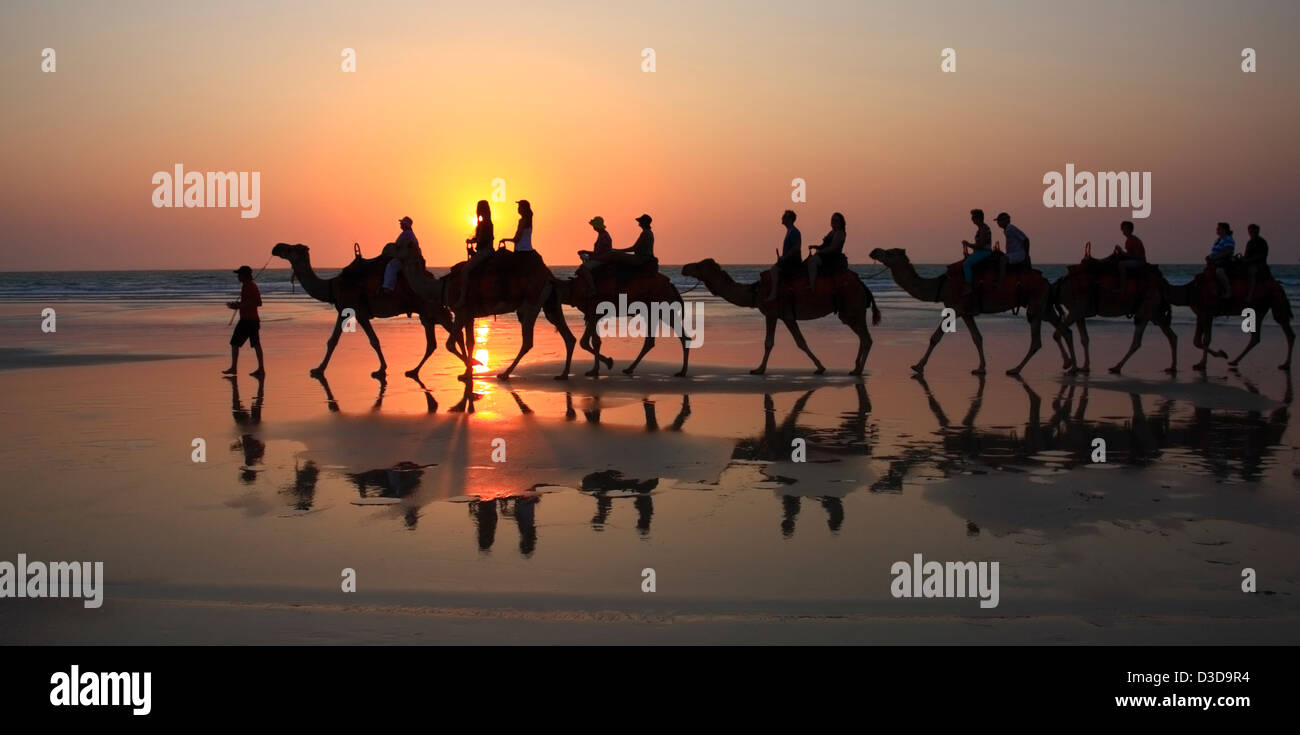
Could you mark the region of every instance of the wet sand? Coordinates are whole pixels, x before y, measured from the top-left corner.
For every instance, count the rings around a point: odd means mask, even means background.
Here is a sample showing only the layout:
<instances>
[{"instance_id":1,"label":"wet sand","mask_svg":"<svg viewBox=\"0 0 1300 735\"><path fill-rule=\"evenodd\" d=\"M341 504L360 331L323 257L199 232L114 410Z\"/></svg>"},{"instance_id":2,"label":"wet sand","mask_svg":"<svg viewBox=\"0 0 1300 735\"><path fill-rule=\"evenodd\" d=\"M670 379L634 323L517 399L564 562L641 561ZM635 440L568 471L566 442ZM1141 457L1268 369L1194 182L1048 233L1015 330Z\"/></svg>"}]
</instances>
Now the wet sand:
<instances>
[{"instance_id":1,"label":"wet sand","mask_svg":"<svg viewBox=\"0 0 1300 735\"><path fill-rule=\"evenodd\" d=\"M768 376L748 375L761 356L762 319L721 304L708 314L705 345L693 354L690 379L677 379L681 345L662 339L636 377L585 378L590 356L576 351L574 378L554 381L563 353L551 327L539 323L537 344L509 384L490 378L519 347L514 317L477 322L488 365L468 397L441 345L417 383L401 375L422 353L419 324L403 319L376 323L390 366L386 386L368 377L376 361L361 333L346 334L323 383L307 376L322 354L331 314L312 303L263 309L268 378L258 384L246 349L237 380L224 380L228 312L211 306L152 308L58 303L59 332L39 332L40 305L7 304L0 309L5 358L0 556L105 562L106 602L98 611L55 600L0 600L0 642L279 643L1104 642L1300 642L1300 498L1288 376L1280 371L1282 336L1272 324L1239 374L1214 361L1207 377L1191 372L1190 333L1182 333L1182 374L1166 378L1167 345L1154 333L1122 378L1103 373L1128 345L1129 329L1121 321L1091 322L1094 374L1067 379L1050 340L1019 381L1002 375L1028 344L1024 323L1010 317L983 322L991 374L973 377L974 350L963 332L944 339L922 382L909 373L930 334L879 328L865 379L847 377L857 340L833 319L804 325L804 334L831 372L819 378L782 332ZM937 561L999 561L1000 605L986 611L973 599L894 599L890 565L918 554ZM608 340L620 369L639 348L639 340ZM1245 567L1257 571L1260 593L1240 591ZM1095 438L1107 440L1107 463L1088 461ZM340 591L343 568L356 570L358 592ZM192 439L206 440L206 463L191 462ZM790 461L793 440L806 440L807 462ZM656 591L641 591L645 568L655 569ZM1231 349L1241 336L1218 330Z\"/></svg>"}]
</instances>

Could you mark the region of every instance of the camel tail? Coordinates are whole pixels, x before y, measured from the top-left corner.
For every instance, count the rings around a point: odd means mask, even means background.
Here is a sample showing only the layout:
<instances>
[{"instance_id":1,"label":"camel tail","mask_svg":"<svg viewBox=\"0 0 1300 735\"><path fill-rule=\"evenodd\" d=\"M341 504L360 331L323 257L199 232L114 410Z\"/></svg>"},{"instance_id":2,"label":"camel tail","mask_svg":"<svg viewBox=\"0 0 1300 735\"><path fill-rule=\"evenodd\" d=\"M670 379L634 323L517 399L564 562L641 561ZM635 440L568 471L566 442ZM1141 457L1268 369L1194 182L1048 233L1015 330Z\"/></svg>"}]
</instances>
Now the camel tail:
<instances>
[{"instance_id":1,"label":"camel tail","mask_svg":"<svg viewBox=\"0 0 1300 735\"><path fill-rule=\"evenodd\" d=\"M865 283L859 280L859 282L863 287L866 298L870 305L872 316L872 326L876 326L880 323L882 318L881 313L873 293Z\"/></svg>"}]
</instances>

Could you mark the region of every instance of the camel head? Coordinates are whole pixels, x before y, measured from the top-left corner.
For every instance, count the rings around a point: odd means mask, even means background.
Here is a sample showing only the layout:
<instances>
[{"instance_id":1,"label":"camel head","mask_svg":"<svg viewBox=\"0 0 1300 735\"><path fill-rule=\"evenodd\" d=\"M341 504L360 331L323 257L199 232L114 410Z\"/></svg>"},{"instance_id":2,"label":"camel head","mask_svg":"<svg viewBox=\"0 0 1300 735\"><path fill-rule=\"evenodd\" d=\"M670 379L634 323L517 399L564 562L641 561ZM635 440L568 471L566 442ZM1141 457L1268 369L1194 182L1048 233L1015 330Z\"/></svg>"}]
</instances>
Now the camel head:
<instances>
[{"instance_id":1,"label":"camel head","mask_svg":"<svg viewBox=\"0 0 1300 735\"><path fill-rule=\"evenodd\" d=\"M899 248L886 249L876 248L870 252L869 256L886 266L891 267L909 262L905 249Z\"/></svg>"},{"instance_id":2,"label":"camel head","mask_svg":"<svg viewBox=\"0 0 1300 735\"><path fill-rule=\"evenodd\" d=\"M702 280L716 276L722 269L715 260L711 258L702 260L684 265L682 269L682 274L686 276Z\"/></svg>"},{"instance_id":3,"label":"camel head","mask_svg":"<svg viewBox=\"0 0 1300 735\"><path fill-rule=\"evenodd\" d=\"M308 259L309 248L301 244L290 245L282 242L276 244L273 248L271 254L284 259L295 265L299 263L304 262Z\"/></svg>"}]
</instances>

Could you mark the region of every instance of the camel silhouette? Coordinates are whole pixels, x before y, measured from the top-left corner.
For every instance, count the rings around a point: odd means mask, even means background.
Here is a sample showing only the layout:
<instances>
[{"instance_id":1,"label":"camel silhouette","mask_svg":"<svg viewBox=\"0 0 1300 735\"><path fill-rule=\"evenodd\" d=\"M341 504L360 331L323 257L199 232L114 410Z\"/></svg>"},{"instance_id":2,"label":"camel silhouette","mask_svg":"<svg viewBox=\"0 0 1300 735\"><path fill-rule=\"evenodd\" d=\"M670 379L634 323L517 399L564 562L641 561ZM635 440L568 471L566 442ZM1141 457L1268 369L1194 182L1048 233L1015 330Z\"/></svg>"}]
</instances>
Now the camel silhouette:
<instances>
[{"instance_id":1,"label":"camel silhouette","mask_svg":"<svg viewBox=\"0 0 1300 735\"><path fill-rule=\"evenodd\" d=\"M435 327L441 325L454 336L452 316L440 301L423 298L401 280L392 294L381 294L379 288L382 277L382 268L345 269L343 273L328 279L319 278L312 267L308 245L279 243L272 248L272 255L289 261L296 278L311 298L333 305L338 314L333 331L327 342L327 349L320 365L309 372L315 378L323 375L336 347L346 320L344 309L351 309L356 320L366 335L379 360L379 368L370 375L382 379L386 374L386 363L379 340L370 323L372 318L385 318L414 313L418 314L425 331L426 349L424 357L416 367L406 372L407 376L414 377L436 347ZM449 338L448 349L460 356L459 347Z\"/></svg>"},{"instance_id":2,"label":"camel silhouette","mask_svg":"<svg viewBox=\"0 0 1300 735\"><path fill-rule=\"evenodd\" d=\"M789 284L779 291L776 299L766 300L768 286L765 279L749 284L739 284L712 258L685 265L682 270L683 275L699 279L710 292L737 306L758 309L766 319L765 349L762 361L751 373L764 374L773 347L777 320L784 323L800 349L807 354L816 367L815 374L825 373L825 367L810 349L798 326L797 321L816 319L834 313L859 336L859 348L851 375L861 375L873 342L865 314L870 306L873 325L880 322L880 312L868 287L850 270L818 279L816 287L810 291L806 287L806 280Z\"/></svg>"},{"instance_id":3,"label":"camel silhouette","mask_svg":"<svg viewBox=\"0 0 1300 735\"><path fill-rule=\"evenodd\" d=\"M979 356L979 366L970 372L979 376L987 371L981 334L974 320L977 314L998 313L1023 307L1030 326L1031 344L1020 364L1006 371L1007 375L1019 375L1024 366L1041 347L1041 323L1045 319L1055 327L1054 338L1061 351L1066 371L1074 364L1072 339L1069 332L1062 330L1061 319L1049 305L1050 285L1038 270L1029 270L1007 274L1009 288L1001 288L974 298L963 294L964 283L960 273L960 262L949 266L943 275L931 278L920 277L903 249L884 249L876 248L869 256L888 267L895 282L910 295L922 301L942 303L961 317L969 330ZM911 367L915 373L922 373L932 353L944 334L942 323L931 336L927 350L919 362ZM977 274L976 294L980 294Z\"/></svg>"},{"instance_id":4,"label":"camel silhouette","mask_svg":"<svg viewBox=\"0 0 1300 735\"><path fill-rule=\"evenodd\" d=\"M583 315L585 327L579 345L594 355L596 364L586 375L594 377L599 375L601 363L612 370L613 360L600 354L601 338L596 327L599 319L597 308L601 302L616 303L620 294L625 295L628 304L643 304L650 315L654 313L653 304L676 305L680 308L669 310L670 319L675 314L677 323L673 325L682 343L683 356L682 369L674 375L683 378L687 373L689 358L688 338L682 324L684 305L681 295L669 279L661 273L638 273L625 281L617 277L615 269L606 267L596 282L594 291L588 284L585 278L577 277L556 280L555 286L561 302L578 309ZM648 352L654 347L658 324L649 327L640 352L630 365L623 369L622 373L631 375Z\"/></svg>"}]
</instances>

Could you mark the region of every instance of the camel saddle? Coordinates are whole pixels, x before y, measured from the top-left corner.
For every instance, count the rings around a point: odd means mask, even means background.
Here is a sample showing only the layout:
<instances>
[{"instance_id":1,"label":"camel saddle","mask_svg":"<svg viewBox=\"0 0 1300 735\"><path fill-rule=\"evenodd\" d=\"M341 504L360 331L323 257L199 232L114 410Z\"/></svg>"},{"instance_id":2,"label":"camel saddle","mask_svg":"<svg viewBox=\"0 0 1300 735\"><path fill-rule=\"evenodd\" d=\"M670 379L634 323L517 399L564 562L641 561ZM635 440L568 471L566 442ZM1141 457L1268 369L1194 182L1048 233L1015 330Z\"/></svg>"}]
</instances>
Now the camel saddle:
<instances>
[{"instance_id":1,"label":"camel saddle","mask_svg":"<svg viewBox=\"0 0 1300 735\"><path fill-rule=\"evenodd\" d=\"M813 297L831 299L841 289L852 283L861 283L856 274L846 268L824 276L820 269L813 290ZM778 297L793 300L808 297L807 279L807 269L801 265L797 270L782 272L778 288ZM760 273L758 294L760 299L766 299L771 290L771 274L769 269Z\"/></svg>"},{"instance_id":2,"label":"camel saddle","mask_svg":"<svg viewBox=\"0 0 1300 735\"><path fill-rule=\"evenodd\" d=\"M1130 269L1126 275L1124 293L1118 293L1119 279L1118 258L1113 256L1101 259L1085 257L1080 263L1068 266L1068 274L1071 279L1077 279L1081 286L1087 290L1089 300L1095 304L1104 296L1114 297L1135 308L1149 292L1161 287L1163 277L1158 266L1146 262L1139 268Z\"/></svg>"},{"instance_id":3,"label":"camel saddle","mask_svg":"<svg viewBox=\"0 0 1300 735\"><path fill-rule=\"evenodd\" d=\"M1213 308L1217 316L1239 316L1242 309L1248 307L1247 296L1249 289L1249 276L1245 267L1236 264L1228 267L1230 294L1228 298L1220 296L1219 283L1208 267L1194 277L1191 288L1199 293L1201 302ZM1265 267L1257 275L1254 298L1257 301L1279 285Z\"/></svg>"},{"instance_id":4,"label":"camel saddle","mask_svg":"<svg viewBox=\"0 0 1300 735\"><path fill-rule=\"evenodd\" d=\"M994 251L993 255L976 264L973 270L972 296L985 300L1014 303L1018 305L1028 304L1028 295L1024 283L1038 273L1029 266L1028 261L1017 264L1007 264L1005 277L1000 284L996 284L998 277L998 264L1005 256L1001 251ZM964 283L964 259L949 264L946 271L949 281L959 284Z\"/></svg>"},{"instance_id":5,"label":"camel saddle","mask_svg":"<svg viewBox=\"0 0 1300 735\"><path fill-rule=\"evenodd\" d=\"M652 278L659 273L658 267L659 263L657 258L650 258L647 262L640 264L631 264L619 262L605 263L596 266L592 271L593 280L601 284L612 275L617 285L618 290L625 288L630 282L643 278ZM580 277L575 273L575 277Z\"/></svg>"},{"instance_id":6,"label":"camel saddle","mask_svg":"<svg viewBox=\"0 0 1300 735\"><path fill-rule=\"evenodd\" d=\"M537 251L531 250L521 252L505 249L498 249L488 258L476 266L470 274L468 289L473 301L485 305L491 305L510 302L512 295L512 281L519 276L546 270L546 265ZM454 265L449 272L449 280L459 285L466 263L463 261Z\"/></svg>"}]
</instances>

